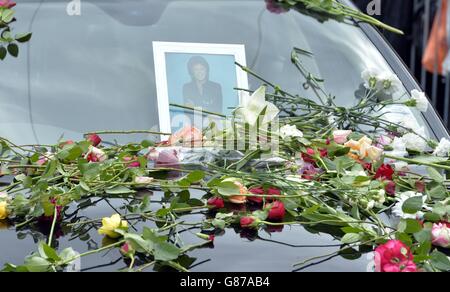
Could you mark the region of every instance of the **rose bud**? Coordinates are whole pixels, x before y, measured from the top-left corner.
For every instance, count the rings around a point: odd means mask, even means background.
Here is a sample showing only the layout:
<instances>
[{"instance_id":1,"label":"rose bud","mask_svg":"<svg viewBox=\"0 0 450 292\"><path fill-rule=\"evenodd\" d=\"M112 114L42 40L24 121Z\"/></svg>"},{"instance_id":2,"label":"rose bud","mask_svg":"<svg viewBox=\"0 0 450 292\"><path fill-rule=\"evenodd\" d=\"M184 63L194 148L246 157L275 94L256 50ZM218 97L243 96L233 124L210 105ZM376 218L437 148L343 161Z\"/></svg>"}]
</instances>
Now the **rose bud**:
<instances>
[{"instance_id":1,"label":"rose bud","mask_svg":"<svg viewBox=\"0 0 450 292\"><path fill-rule=\"evenodd\" d=\"M99 145L102 141L102 139L96 134L89 134L88 136L87 134L86 140L92 143L90 144L95 147Z\"/></svg>"},{"instance_id":2,"label":"rose bud","mask_svg":"<svg viewBox=\"0 0 450 292\"><path fill-rule=\"evenodd\" d=\"M105 152L102 150L98 148L91 146L90 145L89 151L86 156L86 159L90 162L102 162L106 160L108 158Z\"/></svg>"},{"instance_id":3,"label":"rose bud","mask_svg":"<svg viewBox=\"0 0 450 292\"><path fill-rule=\"evenodd\" d=\"M435 223L434 225L433 223L432 234L432 241L433 245L438 246L445 248L450 248L450 223Z\"/></svg>"},{"instance_id":4,"label":"rose bud","mask_svg":"<svg viewBox=\"0 0 450 292\"><path fill-rule=\"evenodd\" d=\"M220 197L211 197L207 202L208 205L213 207L217 209L225 208L224 207L224 200Z\"/></svg>"},{"instance_id":5,"label":"rose bud","mask_svg":"<svg viewBox=\"0 0 450 292\"><path fill-rule=\"evenodd\" d=\"M120 249L120 253L124 256L126 257L130 257L130 258L134 256L135 252L134 248L132 246L129 242L125 242Z\"/></svg>"},{"instance_id":6,"label":"rose bud","mask_svg":"<svg viewBox=\"0 0 450 292\"><path fill-rule=\"evenodd\" d=\"M249 189L249 192L256 195L272 195L277 196L281 195L281 191L278 189L271 187L266 190L265 191L263 187L257 187ZM255 203L260 204L262 203L264 198L255 196L256 197L251 196L251 197L246 198L250 201ZM272 200L275 198L273 197L267 197L264 199L268 200Z\"/></svg>"},{"instance_id":7,"label":"rose bud","mask_svg":"<svg viewBox=\"0 0 450 292\"><path fill-rule=\"evenodd\" d=\"M242 217L240 220L240 226L243 228L250 228L255 227L255 223L256 221L254 217L246 216L247 217Z\"/></svg>"},{"instance_id":8,"label":"rose bud","mask_svg":"<svg viewBox=\"0 0 450 292\"><path fill-rule=\"evenodd\" d=\"M270 208L269 211L268 216L268 220L275 221L281 221L284 219L285 213L285 209L284 204L280 201L276 201L269 205L266 205L265 208Z\"/></svg>"}]
</instances>

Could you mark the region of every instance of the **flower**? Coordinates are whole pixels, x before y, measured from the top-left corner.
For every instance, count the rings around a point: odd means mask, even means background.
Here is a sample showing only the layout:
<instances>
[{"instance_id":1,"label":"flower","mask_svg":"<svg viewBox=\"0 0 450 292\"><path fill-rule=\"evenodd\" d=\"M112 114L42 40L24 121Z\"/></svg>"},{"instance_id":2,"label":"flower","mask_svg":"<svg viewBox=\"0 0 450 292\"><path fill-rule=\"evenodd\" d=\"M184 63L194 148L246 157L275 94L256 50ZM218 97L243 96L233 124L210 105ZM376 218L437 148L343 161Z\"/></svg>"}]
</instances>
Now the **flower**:
<instances>
[{"instance_id":1,"label":"flower","mask_svg":"<svg viewBox=\"0 0 450 292\"><path fill-rule=\"evenodd\" d=\"M90 142L92 146L97 147L102 141L102 139L96 134L90 134L86 136L86 140Z\"/></svg>"},{"instance_id":2,"label":"flower","mask_svg":"<svg viewBox=\"0 0 450 292\"><path fill-rule=\"evenodd\" d=\"M377 141L377 145L382 147L385 146L389 145L391 144L393 140L389 137L385 135L382 135L378 137Z\"/></svg>"},{"instance_id":3,"label":"flower","mask_svg":"<svg viewBox=\"0 0 450 292\"><path fill-rule=\"evenodd\" d=\"M385 189L386 193L392 196L394 196L396 192L396 186L395 182L391 181L387 181L386 186L385 184Z\"/></svg>"},{"instance_id":4,"label":"flower","mask_svg":"<svg viewBox=\"0 0 450 292\"><path fill-rule=\"evenodd\" d=\"M424 92L421 92L415 89L411 91L411 99L406 102L405 104L409 106L413 106L417 108L418 110L422 112L426 112L428 108L429 102Z\"/></svg>"},{"instance_id":5,"label":"flower","mask_svg":"<svg viewBox=\"0 0 450 292\"><path fill-rule=\"evenodd\" d=\"M382 164L378 169L375 175L375 179L383 179L392 180L392 177L394 173L394 170L391 165L387 164Z\"/></svg>"},{"instance_id":6,"label":"flower","mask_svg":"<svg viewBox=\"0 0 450 292\"><path fill-rule=\"evenodd\" d=\"M86 159L90 162L102 162L106 160L108 158L105 152L102 150L94 146L90 146L89 149L88 153L86 155Z\"/></svg>"},{"instance_id":7,"label":"flower","mask_svg":"<svg viewBox=\"0 0 450 292\"><path fill-rule=\"evenodd\" d=\"M286 125L280 128L280 135L282 139L285 139L293 137L296 138L302 138L303 136L303 132L297 129L298 128L294 125Z\"/></svg>"},{"instance_id":8,"label":"flower","mask_svg":"<svg viewBox=\"0 0 450 292\"><path fill-rule=\"evenodd\" d=\"M426 147L427 147L427 143L425 140L414 133L406 133L402 138L405 144L406 148L411 150L421 152L425 151Z\"/></svg>"},{"instance_id":9,"label":"flower","mask_svg":"<svg viewBox=\"0 0 450 292\"><path fill-rule=\"evenodd\" d=\"M412 191L408 191L402 193L396 197L397 202L392 209L392 214L398 217L406 219L415 219L419 218L423 216L423 212L420 211L414 214L408 214L404 213L402 208L404 203L409 199L415 197L422 197L423 203L423 207L426 207L425 202L427 198L427 196L422 194L423 193L417 193Z\"/></svg>"},{"instance_id":10,"label":"flower","mask_svg":"<svg viewBox=\"0 0 450 292\"><path fill-rule=\"evenodd\" d=\"M377 86L379 79L378 81L378 76L379 76L381 72L379 69L375 68L367 68L361 73L361 77L364 81L364 87L367 89L375 89Z\"/></svg>"},{"instance_id":11,"label":"flower","mask_svg":"<svg viewBox=\"0 0 450 292\"><path fill-rule=\"evenodd\" d=\"M113 239L118 238L121 236L119 233L115 232L116 229L120 229L125 231L128 230L128 225L127 221L125 221L121 220L121 216L119 214L115 214L110 217L106 217L102 219L102 227L97 232L101 235L105 235L108 237Z\"/></svg>"},{"instance_id":12,"label":"flower","mask_svg":"<svg viewBox=\"0 0 450 292\"><path fill-rule=\"evenodd\" d=\"M339 144L343 144L347 142L347 140L348 136L353 132L350 130L337 130L333 132L333 138L335 143Z\"/></svg>"},{"instance_id":13,"label":"flower","mask_svg":"<svg viewBox=\"0 0 450 292\"><path fill-rule=\"evenodd\" d=\"M128 257L133 257L135 253L135 251L133 247L129 242L125 242L120 249L120 252L123 256Z\"/></svg>"},{"instance_id":14,"label":"flower","mask_svg":"<svg viewBox=\"0 0 450 292\"><path fill-rule=\"evenodd\" d=\"M372 140L365 136L358 140L359 141L351 140L349 141L344 144L345 147L348 147L352 150L348 153L350 157L356 160L360 159L369 158L374 161L379 160L382 154L383 150L375 146L372 146Z\"/></svg>"},{"instance_id":15,"label":"flower","mask_svg":"<svg viewBox=\"0 0 450 292\"><path fill-rule=\"evenodd\" d=\"M247 196L244 195L248 194L248 192L247 188L239 181L233 181L234 184L239 187L239 194L233 195L232 194L229 198L229 201L235 204L245 204L247 201ZM230 180L223 180L226 181L232 181Z\"/></svg>"},{"instance_id":16,"label":"flower","mask_svg":"<svg viewBox=\"0 0 450 292\"><path fill-rule=\"evenodd\" d=\"M208 199L207 203L208 205L213 207L217 209L225 208L224 207L224 200L220 197L213 197L209 199Z\"/></svg>"},{"instance_id":17,"label":"flower","mask_svg":"<svg viewBox=\"0 0 450 292\"><path fill-rule=\"evenodd\" d=\"M277 14L281 14L289 11L285 8L279 3L275 0L265 0L266 4L266 8L271 12Z\"/></svg>"},{"instance_id":18,"label":"flower","mask_svg":"<svg viewBox=\"0 0 450 292\"><path fill-rule=\"evenodd\" d=\"M16 3L10 0L0 0L0 6L1 8L5 8L9 9L15 6L16 4Z\"/></svg>"},{"instance_id":19,"label":"flower","mask_svg":"<svg viewBox=\"0 0 450 292\"><path fill-rule=\"evenodd\" d=\"M443 137L440 141L439 145L436 147L433 153L434 156L444 157L448 157L449 156L450 148L450 142L448 139L444 138Z\"/></svg>"},{"instance_id":20,"label":"flower","mask_svg":"<svg viewBox=\"0 0 450 292\"><path fill-rule=\"evenodd\" d=\"M153 147L149 147L148 150L147 154L145 155L148 160L153 161L157 161L158 157L159 157L160 153L157 149Z\"/></svg>"},{"instance_id":21,"label":"flower","mask_svg":"<svg viewBox=\"0 0 450 292\"><path fill-rule=\"evenodd\" d=\"M279 113L279 109L273 104L265 100L266 92L266 86L262 86L254 92L244 103L244 105L236 110L236 115L241 118L243 122L248 124L252 127L256 125L259 119L259 124L266 124L272 121ZM264 115L261 114L264 112Z\"/></svg>"},{"instance_id":22,"label":"flower","mask_svg":"<svg viewBox=\"0 0 450 292\"><path fill-rule=\"evenodd\" d=\"M445 248L450 248L450 223L444 223L440 222L442 223L437 223L433 224L432 231L432 241L433 245L438 246Z\"/></svg>"},{"instance_id":23,"label":"flower","mask_svg":"<svg viewBox=\"0 0 450 292\"><path fill-rule=\"evenodd\" d=\"M201 131L195 127L189 126L185 126L179 130L175 133L171 135L168 141L168 146L181 144L187 147L193 147L197 146L198 147L202 145L203 137L202 131Z\"/></svg>"},{"instance_id":24,"label":"flower","mask_svg":"<svg viewBox=\"0 0 450 292\"><path fill-rule=\"evenodd\" d=\"M151 184L154 180L155 179L151 177L147 177L137 176L139 177L135 177L134 182L134 183L139 184L146 185Z\"/></svg>"},{"instance_id":25,"label":"flower","mask_svg":"<svg viewBox=\"0 0 450 292\"><path fill-rule=\"evenodd\" d=\"M271 204L266 206L265 208L269 208L268 216L268 220L275 221L281 221L284 219L285 213L285 208L284 204L280 201L276 201Z\"/></svg>"},{"instance_id":26,"label":"flower","mask_svg":"<svg viewBox=\"0 0 450 292\"><path fill-rule=\"evenodd\" d=\"M396 75L390 72L383 72L376 68L368 68L361 73L361 77L364 81L364 87L370 90L382 91L390 95L398 91L402 87L402 83Z\"/></svg>"},{"instance_id":27,"label":"flower","mask_svg":"<svg viewBox=\"0 0 450 292\"><path fill-rule=\"evenodd\" d=\"M139 168L140 166L140 162L135 160L137 160L137 157L125 157L124 156L123 161L125 161L128 168Z\"/></svg>"},{"instance_id":28,"label":"flower","mask_svg":"<svg viewBox=\"0 0 450 292\"><path fill-rule=\"evenodd\" d=\"M164 150L160 152L157 159L156 158L155 166L160 168L169 167L176 168L179 166L179 162L178 153L176 150L172 149L170 150Z\"/></svg>"},{"instance_id":29,"label":"flower","mask_svg":"<svg viewBox=\"0 0 450 292\"><path fill-rule=\"evenodd\" d=\"M249 189L249 192L256 195L273 195L277 196L281 195L281 191L279 189L271 187L266 190L262 187L256 187ZM262 203L264 198L262 197L257 197L252 196L248 197L248 200L258 204ZM265 197L265 199L269 201L274 199L274 197Z\"/></svg>"},{"instance_id":30,"label":"flower","mask_svg":"<svg viewBox=\"0 0 450 292\"><path fill-rule=\"evenodd\" d=\"M6 201L0 201L0 220L4 220L4 219L8 218L9 214L8 207L8 205Z\"/></svg>"},{"instance_id":31,"label":"flower","mask_svg":"<svg viewBox=\"0 0 450 292\"><path fill-rule=\"evenodd\" d=\"M384 91L386 94L391 95L400 90L402 86L402 84L398 77L394 74L389 72L384 72L377 77L380 81L378 84L379 88L377 89Z\"/></svg>"},{"instance_id":32,"label":"flower","mask_svg":"<svg viewBox=\"0 0 450 292\"><path fill-rule=\"evenodd\" d=\"M375 270L378 272L417 272L417 267L413 260L414 258L408 246L407 246L402 242L398 240L391 240L386 243L377 247L375 250Z\"/></svg>"},{"instance_id":33,"label":"flower","mask_svg":"<svg viewBox=\"0 0 450 292\"><path fill-rule=\"evenodd\" d=\"M408 153L406 150L406 144L403 138L395 137L392 142L391 146L393 149L393 151L390 151L389 154L396 157L404 157L408 155Z\"/></svg>"},{"instance_id":34,"label":"flower","mask_svg":"<svg viewBox=\"0 0 450 292\"><path fill-rule=\"evenodd\" d=\"M240 226L243 228L248 228L255 227L255 223L256 221L254 217L249 216L245 216L240 218Z\"/></svg>"},{"instance_id":35,"label":"flower","mask_svg":"<svg viewBox=\"0 0 450 292\"><path fill-rule=\"evenodd\" d=\"M63 206L57 204L58 200L55 198L53 198L49 200L51 204L56 207L56 219L57 221L61 221L63 218L62 212L63 210ZM54 211L51 215L47 216L45 214L38 218L38 221L41 223L46 223L53 222L55 214L55 212Z\"/></svg>"}]
</instances>

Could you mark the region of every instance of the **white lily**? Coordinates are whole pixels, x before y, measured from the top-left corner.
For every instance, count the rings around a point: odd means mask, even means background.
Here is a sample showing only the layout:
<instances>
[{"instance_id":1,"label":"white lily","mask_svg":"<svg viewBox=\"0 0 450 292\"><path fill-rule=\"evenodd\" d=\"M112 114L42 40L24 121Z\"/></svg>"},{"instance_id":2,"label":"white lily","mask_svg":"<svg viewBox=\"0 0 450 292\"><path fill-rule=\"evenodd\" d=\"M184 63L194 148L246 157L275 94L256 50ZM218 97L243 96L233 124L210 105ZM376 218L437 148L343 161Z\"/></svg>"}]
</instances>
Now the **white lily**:
<instances>
[{"instance_id":1,"label":"white lily","mask_svg":"<svg viewBox=\"0 0 450 292\"><path fill-rule=\"evenodd\" d=\"M265 100L266 90L266 86L262 86L254 92L248 99L243 106L237 109L236 113L243 121L251 126L255 126L259 120L261 124L266 124L272 121L279 113L279 109L273 104Z\"/></svg>"}]
</instances>

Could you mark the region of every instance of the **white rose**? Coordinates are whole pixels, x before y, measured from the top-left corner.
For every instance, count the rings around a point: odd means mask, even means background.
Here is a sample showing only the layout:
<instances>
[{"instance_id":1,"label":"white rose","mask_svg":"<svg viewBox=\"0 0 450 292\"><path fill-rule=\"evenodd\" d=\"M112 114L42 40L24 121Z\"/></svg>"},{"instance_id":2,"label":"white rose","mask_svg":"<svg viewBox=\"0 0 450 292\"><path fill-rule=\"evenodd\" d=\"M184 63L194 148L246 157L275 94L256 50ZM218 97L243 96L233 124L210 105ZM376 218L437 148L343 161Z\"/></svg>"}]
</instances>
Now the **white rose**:
<instances>
[{"instance_id":1,"label":"white rose","mask_svg":"<svg viewBox=\"0 0 450 292\"><path fill-rule=\"evenodd\" d=\"M408 153L406 150L406 145L405 141L401 138L397 137L395 137L391 145L393 149L393 151L390 151L389 154L396 157L404 157L408 155Z\"/></svg>"},{"instance_id":2,"label":"white rose","mask_svg":"<svg viewBox=\"0 0 450 292\"><path fill-rule=\"evenodd\" d=\"M440 141L439 145L436 148L433 153L434 156L444 157L448 157L449 156L450 146L450 142L448 139L444 138L443 137Z\"/></svg>"},{"instance_id":3,"label":"white rose","mask_svg":"<svg viewBox=\"0 0 450 292\"><path fill-rule=\"evenodd\" d=\"M286 125L280 128L280 136L284 139L288 138L289 137L295 137L302 138L303 136L303 135L302 131L298 130L296 126L292 125Z\"/></svg>"}]
</instances>

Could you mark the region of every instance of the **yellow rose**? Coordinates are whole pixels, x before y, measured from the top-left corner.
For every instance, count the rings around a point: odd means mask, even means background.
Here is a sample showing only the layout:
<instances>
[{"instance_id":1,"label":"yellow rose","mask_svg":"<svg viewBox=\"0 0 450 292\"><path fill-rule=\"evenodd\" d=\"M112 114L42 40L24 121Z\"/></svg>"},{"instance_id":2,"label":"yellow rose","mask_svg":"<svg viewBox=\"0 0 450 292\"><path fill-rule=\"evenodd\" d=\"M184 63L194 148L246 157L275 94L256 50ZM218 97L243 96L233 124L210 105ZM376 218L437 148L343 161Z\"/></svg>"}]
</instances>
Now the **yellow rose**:
<instances>
[{"instance_id":1,"label":"yellow rose","mask_svg":"<svg viewBox=\"0 0 450 292\"><path fill-rule=\"evenodd\" d=\"M101 235L105 235L109 237L114 239L119 237L122 236L118 233L114 231L117 229L121 229L126 231L128 229L128 225L126 221L121 220L121 218L119 214L115 214L110 217L110 218L106 217L102 219L102 227L97 232Z\"/></svg>"},{"instance_id":2,"label":"yellow rose","mask_svg":"<svg viewBox=\"0 0 450 292\"><path fill-rule=\"evenodd\" d=\"M9 214L8 210L7 209L7 202L3 201L1 202L0 203L0 220L3 220L7 218Z\"/></svg>"},{"instance_id":3,"label":"yellow rose","mask_svg":"<svg viewBox=\"0 0 450 292\"><path fill-rule=\"evenodd\" d=\"M372 161L376 161L380 159L383 152L383 150L375 146L370 146L368 150L367 151L368 156Z\"/></svg>"}]
</instances>

